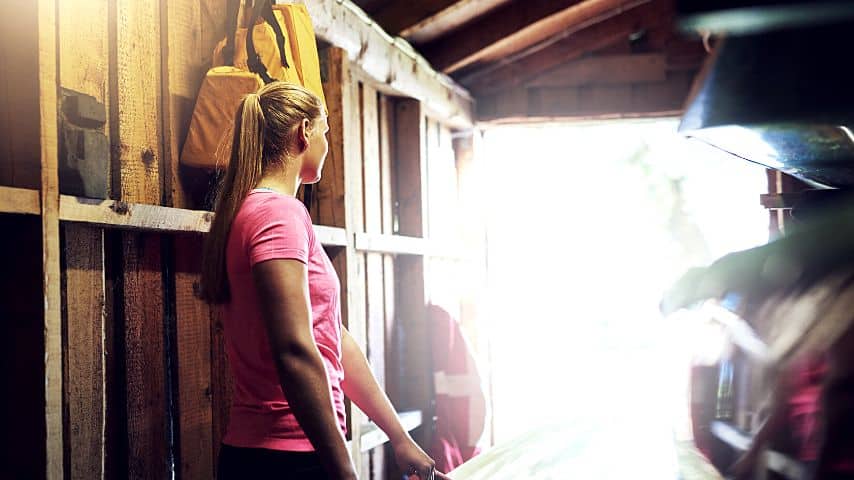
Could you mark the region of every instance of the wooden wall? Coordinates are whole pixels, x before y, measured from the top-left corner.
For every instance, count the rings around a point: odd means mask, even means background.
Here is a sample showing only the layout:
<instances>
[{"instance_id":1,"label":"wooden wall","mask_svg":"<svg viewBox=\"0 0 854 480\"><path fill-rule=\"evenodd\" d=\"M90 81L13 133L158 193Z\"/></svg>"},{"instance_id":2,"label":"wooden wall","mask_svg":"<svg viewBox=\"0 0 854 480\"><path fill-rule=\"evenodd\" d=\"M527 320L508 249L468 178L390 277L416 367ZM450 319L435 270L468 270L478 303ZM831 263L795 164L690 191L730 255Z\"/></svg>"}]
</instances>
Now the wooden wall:
<instances>
[{"instance_id":1,"label":"wooden wall","mask_svg":"<svg viewBox=\"0 0 854 480\"><path fill-rule=\"evenodd\" d=\"M4 399L4 453L0 474L4 478L153 478L207 479L215 477L215 461L226 422L231 388L218 312L196 298L202 237L211 216L190 209L204 208L213 176L181 167L178 161L199 84L209 63L212 47L223 35L225 0L114 0L110 2L37 1L17 9L3 2L0 12L17 17L20 28L0 31L0 64L4 72L0 96L0 210L23 214L0 215L0 229L18 233L0 238L0 261L21 275L6 278L1 312L4 334L2 373L15 381L18 395ZM414 435L427 446L432 419L432 381L423 305L430 300L430 283L453 278L453 255L429 241L430 226L442 234L442 246L453 241L454 222L447 223L455 203L442 192L456 189L456 168L450 130L435 119L428 120L420 101L385 94L337 47L322 50L322 71L330 118L330 154L310 208L315 225L331 227L327 249L342 280L344 322L365 351L377 376L399 409L423 411L424 424ZM105 138L108 146L101 154L108 201L59 194L65 186L57 175L57 158L62 149L68 92L80 93L103 108L105 121L88 127L91 134ZM400 478L385 448L361 448L369 419L350 406L349 437L361 478ZM448 265L430 274L436 256ZM441 298L453 298L453 289L444 289Z\"/></svg>"}]
</instances>

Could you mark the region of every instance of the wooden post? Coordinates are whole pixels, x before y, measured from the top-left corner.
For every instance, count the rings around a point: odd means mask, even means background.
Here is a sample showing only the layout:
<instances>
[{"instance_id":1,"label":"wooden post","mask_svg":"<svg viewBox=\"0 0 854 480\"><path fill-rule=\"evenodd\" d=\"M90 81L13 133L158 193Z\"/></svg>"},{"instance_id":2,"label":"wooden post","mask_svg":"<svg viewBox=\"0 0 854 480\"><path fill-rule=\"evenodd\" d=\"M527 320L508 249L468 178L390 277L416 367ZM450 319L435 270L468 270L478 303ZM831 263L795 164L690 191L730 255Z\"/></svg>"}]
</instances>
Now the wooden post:
<instances>
[{"instance_id":1,"label":"wooden post","mask_svg":"<svg viewBox=\"0 0 854 480\"><path fill-rule=\"evenodd\" d=\"M429 350L425 320L425 262L423 256L402 256L397 259L395 277L397 284L397 324L394 334L393 364L398 365L392 390L393 400L402 408L414 408L422 410L425 422L415 437L423 447L429 445L432 425L431 375L428 358ZM420 101L405 99L396 104L396 134L395 139L397 158L395 163L399 206L399 225L398 234L420 237L427 237L426 211L426 120Z\"/></svg>"},{"instance_id":2,"label":"wooden post","mask_svg":"<svg viewBox=\"0 0 854 480\"><path fill-rule=\"evenodd\" d=\"M330 149L323 175L325 180L318 187L321 219L318 223L339 226L342 222L349 240L364 228L363 209L361 202L363 194L362 181L362 138L360 108L360 85L351 72L346 53L341 49L332 47L324 51L324 93L327 100L330 129L329 135ZM365 266L364 255L356 251L351 240L334 262L342 283L342 316L344 324L362 349L366 347L364 274ZM361 429L365 415L351 404L348 430L351 437L351 454L358 473L362 469L361 444Z\"/></svg>"},{"instance_id":3,"label":"wooden post","mask_svg":"<svg viewBox=\"0 0 854 480\"><path fill-rule=\"evenodd\" d=\"M122 233L122 248L123 296L127 431L127 475L132 478L163 478L169 475L167 388L164 351L164 307L162 246L160 235L152 233ZM120 147L114 160L114 182L118 179L118 188L113 191L124 201L160 205L164 199L161 181L165 167L162 154L160 0L117 0L115 5L116 17L114 54L115 88L113 93L116 130L113 136Z\"/></svg>"},{"instance_id":4,"label":"wooden post","mask_svg":"<svg viewBox=\"0 0 854 480\"><path fill-rule=\"evenodd\" d=\"M106 455L106 357L105 330L107 326L107 313L105 307L105 272L104 233L101 229L67 223L64 227L65 275L64 292L66 341L64 347L65 357L65 370L66 440L65 451L71 479L96 479L105 477ZM86 2L79 4L64 2L59 5L59 25L60 85L64 88L91 96L107 110L109 101L108 30L108 9L105 2ZM109 122L103 130L109 139Z\"/></svg>"},{"instance_id":5,"label":"wooden post","mask_svg":"<svg viewBox=\"0 0 854 480\"><path fill-rule=\"evenodd\" d=\"M62 360L61 301L59 222L58 150L57 39L56 0L38 0L38 80L39 90L41 181L41 208L43 263L45 368L45 398L46 456L45 475L48 480L63 478Z\"/></svg>"},{"instance_id":6,"label":"wooden post","mask_svg":"<svg viewBox=\"0 0 854 480\"><path fill-rule=\"evenodd\" d=\"M383 199L381 170L378 92L368 84L364 84L362 90L362 133L364 188L364 231L368 233L382 233L382 207ZM379 384L384 387L385 383L385 322L383 253L366 253L365 287L367 294L367 323L366 327L367 345L366 354ZM362 460L373 466L373 477L369 470L367 478L377 478L383 473L384 458L382 449L374 449Z\"/></svg>"}]
</instances>

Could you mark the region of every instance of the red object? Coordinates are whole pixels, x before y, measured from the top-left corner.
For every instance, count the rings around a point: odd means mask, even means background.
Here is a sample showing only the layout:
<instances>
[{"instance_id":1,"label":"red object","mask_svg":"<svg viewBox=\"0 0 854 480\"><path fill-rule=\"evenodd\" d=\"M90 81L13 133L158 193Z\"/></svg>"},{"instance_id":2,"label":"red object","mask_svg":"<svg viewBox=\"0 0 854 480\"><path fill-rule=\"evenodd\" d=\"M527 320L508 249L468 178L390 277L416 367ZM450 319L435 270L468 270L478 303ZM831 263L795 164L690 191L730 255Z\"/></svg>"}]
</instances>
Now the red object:
<instances>
[{"instance_id":1,"label":"red object","mask_svg":"<svg viewBox=\"0 0 854 480\"><path fill-rule=\"evenodd\" d=\"M314 339L326 368L333 402L341 431L346 430L344 396L341 384L344 374L341 356L340 284L336 273L320 242L316 239L309 214L301 202L293 197L259 189L252 191L244 201L232 225L227 248L227 266L231 300L224 307L223 321L228 360L232 370L234 390L229 422L223 443L234 446L291 451L314 451L313 447L297 421L282 390L271 351L250 267L258 263L275 259L293 259L307 264Z\"/></svg>"},{"instance_id":2,"label":"red object","mask_svg":"<svg viewBox=\"0 0 854 480\"><path fill-rule=\"evenodd\" d=\"M434 305L427 305L428 317L432 331L432 349L435 393L436 432L433 438L432 455L438 470L444 472L452 470L479 453L477 443L483 433L486 419L486 400L474 358L460 328L459 324L446 310Z\"/></svg>"}]
</instances>

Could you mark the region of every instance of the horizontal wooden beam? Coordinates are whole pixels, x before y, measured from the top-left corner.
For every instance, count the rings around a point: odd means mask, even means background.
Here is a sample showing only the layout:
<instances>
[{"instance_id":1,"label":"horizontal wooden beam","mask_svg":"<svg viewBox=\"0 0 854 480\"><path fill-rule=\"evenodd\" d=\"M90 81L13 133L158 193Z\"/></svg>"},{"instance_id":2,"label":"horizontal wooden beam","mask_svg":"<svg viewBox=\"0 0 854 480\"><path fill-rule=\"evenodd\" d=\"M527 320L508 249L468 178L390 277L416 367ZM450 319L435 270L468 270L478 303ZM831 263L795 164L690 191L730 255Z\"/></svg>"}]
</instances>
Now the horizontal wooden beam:
<instances>
[{"instance_id":1,"label":"horizontal wooden beam","mask_svg":"<svg viewBox=\"0 0 854 480\"><path fill-rule=\"evenodd\" d=\"M461 27L477 17L485 14L513 0L459 0L447 8L399 32L400 36L417 45L428 43Z\"/></svg>"},{"instance_id":2,"label":"horizontal wooden beam","mask_svg":"<svg viewBox=\"0 0 854 480\"><path fill-rule=\"evenodd\" d=\"M526 83L526 87L576 87L595 84L602 85L617 85L622 84L662 82L666 80L668 68L666 54L639 54L599 56L580 59L558 67Z\"/></svg>"},{"instance_id":3,"label":"horizontal wooden beam","mask_svg":"<svg viewBox=\"0 0 854 480\"><path fill-rule=\"evenodd\" d=\"M420 100L431 114L448 125L460 128L470 127L473 123L473 100L468 92L448 77L435 71L427 61L402 39L391 37L350 0L295 0L306 5L313 21L317 37L346 51L349 58L374 81L377 89L389 94L407 96Z\"/></svg>"},{"instance_id":4,"label":"horizontal wooden beam","mask_svg":"<svg viewBox=\"0 0 854 480\"><path fill-rule=\"evenodd\" d=\"M563 14L584 3L580 0L527 0L511 2L485 15L478 18L464 29L460 29L423 46L422 50L435 68L446 73L451 73L465 66L488 57L497 45L506 50L506 45L519 43L521 37L530 36L555 18L560 17L562 21L567 21ZM531 45L520 45L517 51ZM568 28L570 24L564 23L561 28Z\"/></svg>"},{"instance_id":5,"label":"horizontal wooden beam","mask_svg":"<svg viewBox=\"0 0 854 480\"><path fill-rule=\"evenodd\" d=\"M402 31L417 24L425 19L429 18L456 4L460 0L422 0L417 2L399 1L394 1L387 5L372 13L372 17L388 32L394 35L398 34Z\"/></svg>"},{"instance_id":6,"label":"horizontal wooden beam","mask_svg":"<svg viewBox=\"0 0 854 480\"><path fill-rule=\"evenodd\" d=\"M630 35L641 30L648 29L672 21L672 10L664 1L655 1L628 9L624 9L608 21L579 26L561 33L556 41L543 48L532 49L506 59L488 64L468 72L460 77L460 81L474 92L479 97L484 94L492 93L524 84L552 69L590 53L621 42L628 42Z\"/></svg>"},{"instance_id":7,"label":"horizontal wooden beam","mask_svg":"<svg viewBox=\"0 0 854 480\"><path fill-rule=\"evenodd\" d=\"M41 204L38 190L0 186L0 213L26 214L39 215L41 210L40 204Z\"/></svg>"},{"instance_id":8,"label":"horizontal wooden beam","mask_svg":"<svg viewBox=\"0 0 854 480\"><path fill-rule=\"evenodd\" d=\"M92 199L63 195L60 199L60 220L65 221L91 224L109 228L151 231L172 232L208 232L213 216L212 212L190 210L153 205L133 203L111 200Z\"/></svg>"},{"instance_id":9,"label":"horizontal wooden beam","mask_svg":"<svg viewBox=\"0 0 854 480\"><path fill-rule=\"evenodd\" d=\"M409 236L368 233L355 233L355 247L357 251L383 253L397 255L409 255L440 258L459 259L463 258L455 248L440 245L429 239Z\"/></svg>"},{"instance_id":10,"label":"horizontal wooden beam","mask_svg":"<svg viewBox=\"0 0 854 480\"><path fill-rule=\"evenodd\" d=\"M684 103L688 96L695 72L678 72L670 74L668 80L663 82L616 85L594 85L575 87L518 88L480 98L478 104L479 120L485 122L498 122L542 120L580 120L676 116L682 113Z\"/></svg>"},{"instance_id":11,"label":"horizontal wooden beam","mask_svg":"<svg viewBox=\"0 0 854 480\"><path fill-rule=\"evenodd\" d=\"M214 212L175 208L152 205L61 195L59 209L59 221L88 224L113 229L152 231L180 233L205 233L209 231ZM0 213L40 215L39 191L35 190L0 186ZM343 228L314 225L315 235L322 245L330 247L347 246L347 236Z\"/></svg>"}]
</instances>

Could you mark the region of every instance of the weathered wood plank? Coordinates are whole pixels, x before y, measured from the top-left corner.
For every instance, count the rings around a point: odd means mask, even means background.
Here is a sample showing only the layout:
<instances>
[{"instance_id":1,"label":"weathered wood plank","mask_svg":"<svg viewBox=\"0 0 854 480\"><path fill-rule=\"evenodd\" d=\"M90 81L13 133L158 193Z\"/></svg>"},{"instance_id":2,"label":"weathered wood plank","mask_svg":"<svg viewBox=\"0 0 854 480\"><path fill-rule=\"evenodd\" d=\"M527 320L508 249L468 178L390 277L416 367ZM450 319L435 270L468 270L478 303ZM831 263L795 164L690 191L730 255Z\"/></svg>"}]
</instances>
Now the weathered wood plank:
<instances>
[{"instance_id":1,"label":"weathered wood plank","mask_svg":"<svg viewBox=\"0 0 854 480\"><path fill-rule=\"evenodd\" d=\"M125 324L124 341L127 408L128 464L128 478L157 479L168 477L168 456L166 396L166 379L164 349L164 317L162 281L161 238L155 233L128 233L122 233L123 279L123 293Z\"/></svg>"},{"instance_id":2,"label":"weathered wood plank","mask_svg":"<svg viewBox=\"0 0 854 480\"><path fill-rule=\"evenodd\" d=\"M180 235L175 238L175 302L177 341L178 400L180 451L180 470L182 479L210 479L214 477L214 470L211 391L211 307L196 297L201 261L201 251L202 237L197 235Z\"/></svg>"},{"instance_id":3,"label":"weathered wood plank","mask_svg":"<svg viewBox=\"0 0 854 480\"><path fill-rule=\"evenodd\" d=\"M402 31L415 25L430 17L439 13L458 2L460 0L431 0L425 1L421 1L412 3L408 2L392 2L386 6L378 10L371 15L387 32L393 35L397 35Z\"/></svg>"},{"instance_id":4,"label":"weathered wood plank","mask_svg":"<svg viewBox=\"0 0 854 480\"><path fill-rule=\"evenodd\" d=\"M199 53L213 48L202 44L201 1L173 1L161 0L161 28L165 30L161 36L163 133L164 193L166 205L186 208L190 206L190 197L192 192L188 192L182 179L179 159L182 146L188 130L197 94L203 77L210 64L205 62Z\"/></svg>"},{"instance_id":5,"label":"weathered wood plank","mask_svg":"<svg viewBox=\"0 0 854 480\"><path fill-rule=\"evenodd\" d=\"M104 231L90 226L69 224L64 227L65 273L65 325L66 331L65 362L67 442L65 446L70 477L74 479L102 479L106 474L107 443L106 438L107 424L107 350L105 333L107 326ZM87 2L80 4L62 1L59 5L59 27L60 83L62 87L91 96L109 111L109 42L108 7L106 2ZM59 217L62 221L63 201L60 195ZM108 139L110 126L108 121L103 128ZM108 176L110 171L102 171L101 175Z\"/></svg>"},{"instance_id":6,"label":"weathered wood plank","mask_svg":"<svg viewBox=\"0 0 854 480\"><path fill-rule=\"evenodd\" d=\"M42 251L43 266L44 324L45 399L46 451L45 476L48 480L63 478L63 418L61 284L59 225L58 137L57 18L56 0L39 0L37 4L39 116L40 120L39 135L40 142Z\"/></svg>"},{"instance_id":7,"label":"weathered wood plank","mask_svg":"<svg viewBox=\"0 0 854 480\"><path fill-rule=\"evenodd\" d=\"M432 376L429 371L427 334L425 326L425 262L422 256L403 256L397 258L395 264L397 322L393 335L394 346L389 364L397 365L396 374L389 377L395 380L390 392L398 408L423 410L426 419L432 419L430 383ZM421 237L427 235L426 209L426 119L420 102L413 100L400 100L396 106L396 173L399 208L399 234ZM415 437L421 445L429 445L430 439L431 422L427 421Z\"/></svg>"},{"instance_id":8,"label":"weathered wood plank","mask_svg":"<svg viewBox=\"0 0 854 480\"><path fill-rule=\"evenodd\" d=\"M39 215L41 211L39 194L39 190L10 187L4 187L0 186L0 213L9 213Z\"/></svg>"},{"instance_id":9,"label":"weathered wood plank","mask_svg":"<svg viewBox=\"0 0 854 480\"><path fill-rule=\"evenodd\" d=\"M365 83L362 89L362 144L364 216L364 231L378 233L382 232L382 202L378 92ZM381 253L365 253L365 273L364 278L367 304L366 319L366 354L374 374L381 386L385 385L385 336L383 258ZM370 466L368 478L384 479L384 453L380 448L370 452L366 463ZM363 444L362 451L366 451Z\"/></svg>"},{"instance_id":10,"label":"weathered wood plank","mask_svg":"<svg viewBox=\"0 0 854 480\"><path fill-rule=\"evenodd\" d=\"M667 60L665 54L636 54L634 55L615 55L591 57L578 60L558 67L542 75L527 83L526 87L575 87L592 84L603 85L662 82L667 79Z\"/></svg>"},{"instance_id":11,"label":"weathered wood plank","mask_svg":"<svg viewBox=\"0 0 854 480\"><path fill-rule=\"evenodd\" d=\"M128 203L120 201L91 199L62 195L60 203L60 218L64 221L87 223L110 228L131 229L151 231L174 232L205 232L209 230L213 212L188 210L138 203Z\"/></svg>"},{"instance_id":12,"label":"weathered wood plank","mask_svg":"<svg viewBox=\"0 0 854 480\"><path fill-rule=\"evenodd\" d=\"M333 47L320 52L323 87L327 104L329 124L329 149L322 174L322 180L315 185L315 201L317 206L312 212L314 221L323 225L344 227L345 223L344 198L344 140L344 113L345 101L349 103L349 98L345 98L342 84L350 75L346 53L341 49Z\"/></svg>"},{"instance_id":13,"label":"weathered wood plank","mask_svg":"<svg viewBox=\"0 0 854 480\"><path fill-rule=\"evenodd\" d=\"M603 1L583 2L576 0L529 0L525 2L511 2L475 20L464 29L460 29L424 46L422 50L435 68L446 73L450 73L481 59L490 58L491 50L501 49L506 52L508 44L517 46L515 52L535 44L562 29L571 28L572 21L577 20L579 7L586 3L603 3ZM603 0L608 3L618 3L613 0Z\"/></svg>"},{"instance_id":14,"label":"weathered wood plank","mask_svg":"<svg viewBox=\"0 0 854 480\"><path fill-rule=\"evenodd\" d=\"M473 104L470 95L449 78L436 72L427 61L404 43L393 38L387 34L360 9L349 0L297 0L306 4L313 21L317 37L346 51L348 57L360 66L373 80L378 88L387 93L422 99L426 108L438 116L459 127L471 127Z\"/></svg>"},{"instance_id":15,"label":"weathered wood plank","mask_svg":"<svg viewBox=\"0 0 854 480\"><path fill-rule=\"evenodd\" d=\"M600 22L589 25L583 24L560 34L560 38L544 47L527 50L516 55L512 62L495 61L476 68L469 72L461 73L460 81L479 96L500 91L523 84L541 74L564 63L577 59L588 53L622 42L628 42L628 36L640 29L651 29L669 22L672 18L672 6L662 0L653 0L652 2L626 9L606 22Z\"/></svg>"},{"instance_id":16,"label":"weathered wood plank","mask_svg":"<svg viewBox=\"0 0 854 480\"><path fill-rule=\"evenodd\" d=\"M118 116L119 156L120 199L140 203L161 204L163 171L161 131L162 127L161 117L162 113L160 98L161 87L160 0L116 0L117 15L116 24L117 43L116 52Z\"/></svg>"},{"instance_id":17,"label":"weathered wood plank","mask_svg":"<svg viewBox=\"0 0 854 480\"><path fill-rule=\"evenodd\" d=\"M213 458L217 459L219 454L220 446L226 430L229 418L229 411L232 400L232 387L231 372L226 358L225 343L222 321L222 311L218 308L211 308L211 384L211 390L213 453Z\"/></svg>"},{"instance_id":18,"label":"weathered wood plank","mask_svg":"<svg viewBox=\"0 0 854 480\"><path fill-rule=\"evenodd\" d=\"M105 275L103 230L81 225L68 224L64 226L65 274L64 294L66 325L66 366L65 370L68 440L66 453L69 457L70 479L96 479L104 477L106 453L105 437L106 431L106 367L105 323L107 318L105 306Z\"/></svg>"}]
</instances>

